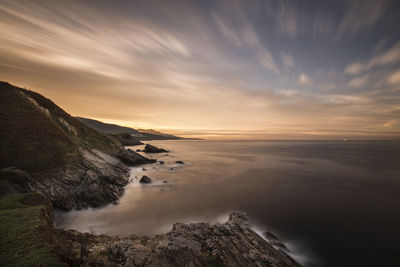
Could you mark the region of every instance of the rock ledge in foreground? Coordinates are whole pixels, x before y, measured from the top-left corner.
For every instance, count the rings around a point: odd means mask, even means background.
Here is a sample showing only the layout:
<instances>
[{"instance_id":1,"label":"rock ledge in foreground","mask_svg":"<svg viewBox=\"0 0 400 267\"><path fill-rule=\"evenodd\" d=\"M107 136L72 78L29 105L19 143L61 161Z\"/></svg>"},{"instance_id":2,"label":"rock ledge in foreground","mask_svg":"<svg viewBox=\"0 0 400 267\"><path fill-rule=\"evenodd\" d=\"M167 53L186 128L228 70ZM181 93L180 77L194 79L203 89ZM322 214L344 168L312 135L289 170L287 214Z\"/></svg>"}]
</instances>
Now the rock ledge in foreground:
<instances>
[{"instance_id":1,"label":"rock ledge in foreground","mask_svg":"<svg viewBox=\"0 0 400 267\"><path fill-rule=\"evenodd\" d=\"M221 266L302 266L285 253L276 249L270 244L249 228L247 217L241 213L234 212L230 214L228 222L220 224L196 223L191 224L175 223L172 230L168 233L149 238L136 236L120 237L100 236L80 233L75 231L56 230L60 246L56 249L62 253L61 257L70 264L88 266Z\"/></svg>"}]
</instances>

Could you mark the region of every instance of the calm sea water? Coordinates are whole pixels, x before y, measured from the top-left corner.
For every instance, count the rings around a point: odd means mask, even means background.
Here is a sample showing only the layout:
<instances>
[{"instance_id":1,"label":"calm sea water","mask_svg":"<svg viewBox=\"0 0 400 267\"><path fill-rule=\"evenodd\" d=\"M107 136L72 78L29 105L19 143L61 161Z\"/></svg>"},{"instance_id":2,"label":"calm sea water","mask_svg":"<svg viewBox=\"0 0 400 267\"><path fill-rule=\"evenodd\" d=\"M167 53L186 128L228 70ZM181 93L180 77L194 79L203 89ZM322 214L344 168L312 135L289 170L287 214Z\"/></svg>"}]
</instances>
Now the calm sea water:
<instances>
[{"instance_id":1,"label":"calm sea water","mask_svg":"<svg viewBox=\"0 0 400 267\"><path fill-rule=\"evenodd\" d=\"M254 228L260 231L270 229L284 241L298 260L307 266L400 266L400 142L381 141L377 142L309 141L203 141L153 141L148 143L170 150L170 153L146 155L165 161L164 165L154 164L132 169L133 182L126 186L126 191L118 205L110 205L103 208L57 214L55 223L57 227L109 234L131 234L150 235L169 231L174 222L224 221L231 210L246 211ZM135 177L147 175L155 181L150 185L140 185ZM177 160L185 161L184 165L175 164Z\"/></svg>"}]
</instances>

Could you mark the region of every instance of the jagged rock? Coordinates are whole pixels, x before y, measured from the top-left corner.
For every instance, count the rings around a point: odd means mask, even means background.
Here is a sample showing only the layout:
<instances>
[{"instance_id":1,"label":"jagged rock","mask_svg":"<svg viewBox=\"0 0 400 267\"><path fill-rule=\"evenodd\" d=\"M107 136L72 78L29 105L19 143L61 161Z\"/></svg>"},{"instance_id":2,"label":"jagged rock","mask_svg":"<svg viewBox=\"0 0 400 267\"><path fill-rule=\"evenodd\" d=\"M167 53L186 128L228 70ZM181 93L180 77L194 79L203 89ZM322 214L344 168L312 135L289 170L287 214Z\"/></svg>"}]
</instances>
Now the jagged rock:
<instances>
[{"instance_id":1,"label":"jagged rock","mask_svg":"<svg viewBox=\"0 0 400 267\"><path fill-rule=\"evenodd\" d=\"M119 141L122 145L127 146L131 146L141 145L145 144L135 138L134 135L133 135L129 133L119 133L117 134L112 134L113 137Z\"/></svg>"},{"instance_id":2,"label":"jagged rock","mask_svg":"<svg viewBox=\"0 0 400 267\"><path fill-rule=\"evenodd\" d=\"M142 183L147 183L145 184L149 183L152 183L152 179L150 177L146 176L142 176L142 177L139 182Z\"/></svg>"},{"instance_id":3,"label":"jagged rock","mask_svg":"<svg viewBox=\"0 0 400 267\"><path fill-rule=\"evenodd\" d=\"M184 162L179 160L175 162L177 163L175 164L184 164Z\"/></svg>"},{"instance_id":4,"label":"jagged rock","mask_svg":"<svg viewBox=\"0 0 400 267\"><path fill-rule=\"evenodd\" d=\"M150 238L134 236L122 237L99 236L88 234L83 234L73 231L57 230L57 236L64 241L58 245L68 248L56 250L68 255L73 247L65 245L81 239L82 250L80 265L87 266L205 266L301 266L284 252L279 251L249 228L247 217L243 213L231 213L227 222L220 224L197 223L191 224L175 223L171 232Z\"/></svg>"},{"instance_id":5,"label":"jagged rock","mask_svg":"<svg viewBox=\"0 0 400 267\"><path fill-rule=\"evenodd\" d=\"M168 152L168 151L161 148L158 148L149 144L146 144L144 149L143 151L147 153L163 153Z\"/></svg>"},{"instance_id":6,"label":"jagged rock","mask_svg":"<svg viewBox=\"0 0 400 267\"><path fill-rule=\"evenodd\" d=\"M159 161L160 166L161 165L165 163L164 161Z\"/></svg>"}]
</instances>

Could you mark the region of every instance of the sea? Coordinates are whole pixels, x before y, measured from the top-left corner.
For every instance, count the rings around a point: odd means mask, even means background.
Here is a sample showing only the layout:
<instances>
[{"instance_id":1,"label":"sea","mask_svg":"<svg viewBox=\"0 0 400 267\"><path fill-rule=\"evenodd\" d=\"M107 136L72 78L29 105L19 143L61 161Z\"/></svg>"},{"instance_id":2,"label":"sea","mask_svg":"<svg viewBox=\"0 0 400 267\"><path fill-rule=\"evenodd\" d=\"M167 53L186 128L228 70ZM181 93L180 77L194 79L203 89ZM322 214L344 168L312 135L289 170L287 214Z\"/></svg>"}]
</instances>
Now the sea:
<instances>
[{"instance_id":1,"label":"sea","mask_svg":"<svg viewBox=\"0 0 400 267\"><path fill-rule=\"evenodd\" d=\"M151 236L170 231L174 222L202 222L219 223L224 222L231 211L241 211L248 215L251 227L262 236L265 231L271 231L287 246L291 256L305 266L400 266L400 141L319 141L211 140L166 140L146 142L170 151L168 153L152 154L141 154L164 162L135 167L131 169L131 180L119 202L100 208L56 213L55 227L101 234L120 235L134 234ZM139 180L145 174L154 181L150 184L140 184ZM129 147L134 150L143 148L143 146ZM180 165L176 161L185 162Z\"/></svg>"}]
</instances>

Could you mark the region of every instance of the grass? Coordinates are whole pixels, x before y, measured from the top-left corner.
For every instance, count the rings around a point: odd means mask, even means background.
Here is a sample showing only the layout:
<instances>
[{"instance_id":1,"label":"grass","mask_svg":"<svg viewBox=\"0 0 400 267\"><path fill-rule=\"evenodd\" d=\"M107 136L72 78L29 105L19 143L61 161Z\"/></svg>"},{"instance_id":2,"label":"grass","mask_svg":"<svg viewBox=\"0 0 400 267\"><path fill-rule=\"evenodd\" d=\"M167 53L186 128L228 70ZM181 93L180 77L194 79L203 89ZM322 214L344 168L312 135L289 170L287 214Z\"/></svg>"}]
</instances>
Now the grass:
<instances>
[{"instance_id":1,"label":"grass","mask_svg":"<svg viewBox=\"0 0 400 267\"><path fill-rule=\"evenodd\" d=\"M52 246L43 240L43 235L41 232L42 223L40 217L41 209L45 207L45 203L40 195L32 192L27 194L9 195L0 198L0 266L67 266L58 260L54 253Z\"/></svg>"},{"instance_id":2,"label":"grass","mask_svg":"<svg viewBox=\"0 0 400 267\"><path fill-rule=\"evenodd\" d=\"M31 91L16 87L4 82L0 82L0 168L13 167L33 173L55 170L65 165L68 160L77 161L81 159L78 147L95 148L108 152L120 152L120 148L116 142L104 134L98 132L86 126L75 118L71 116L50 100L37 93Z\"/></svg>"}]
</instances>

